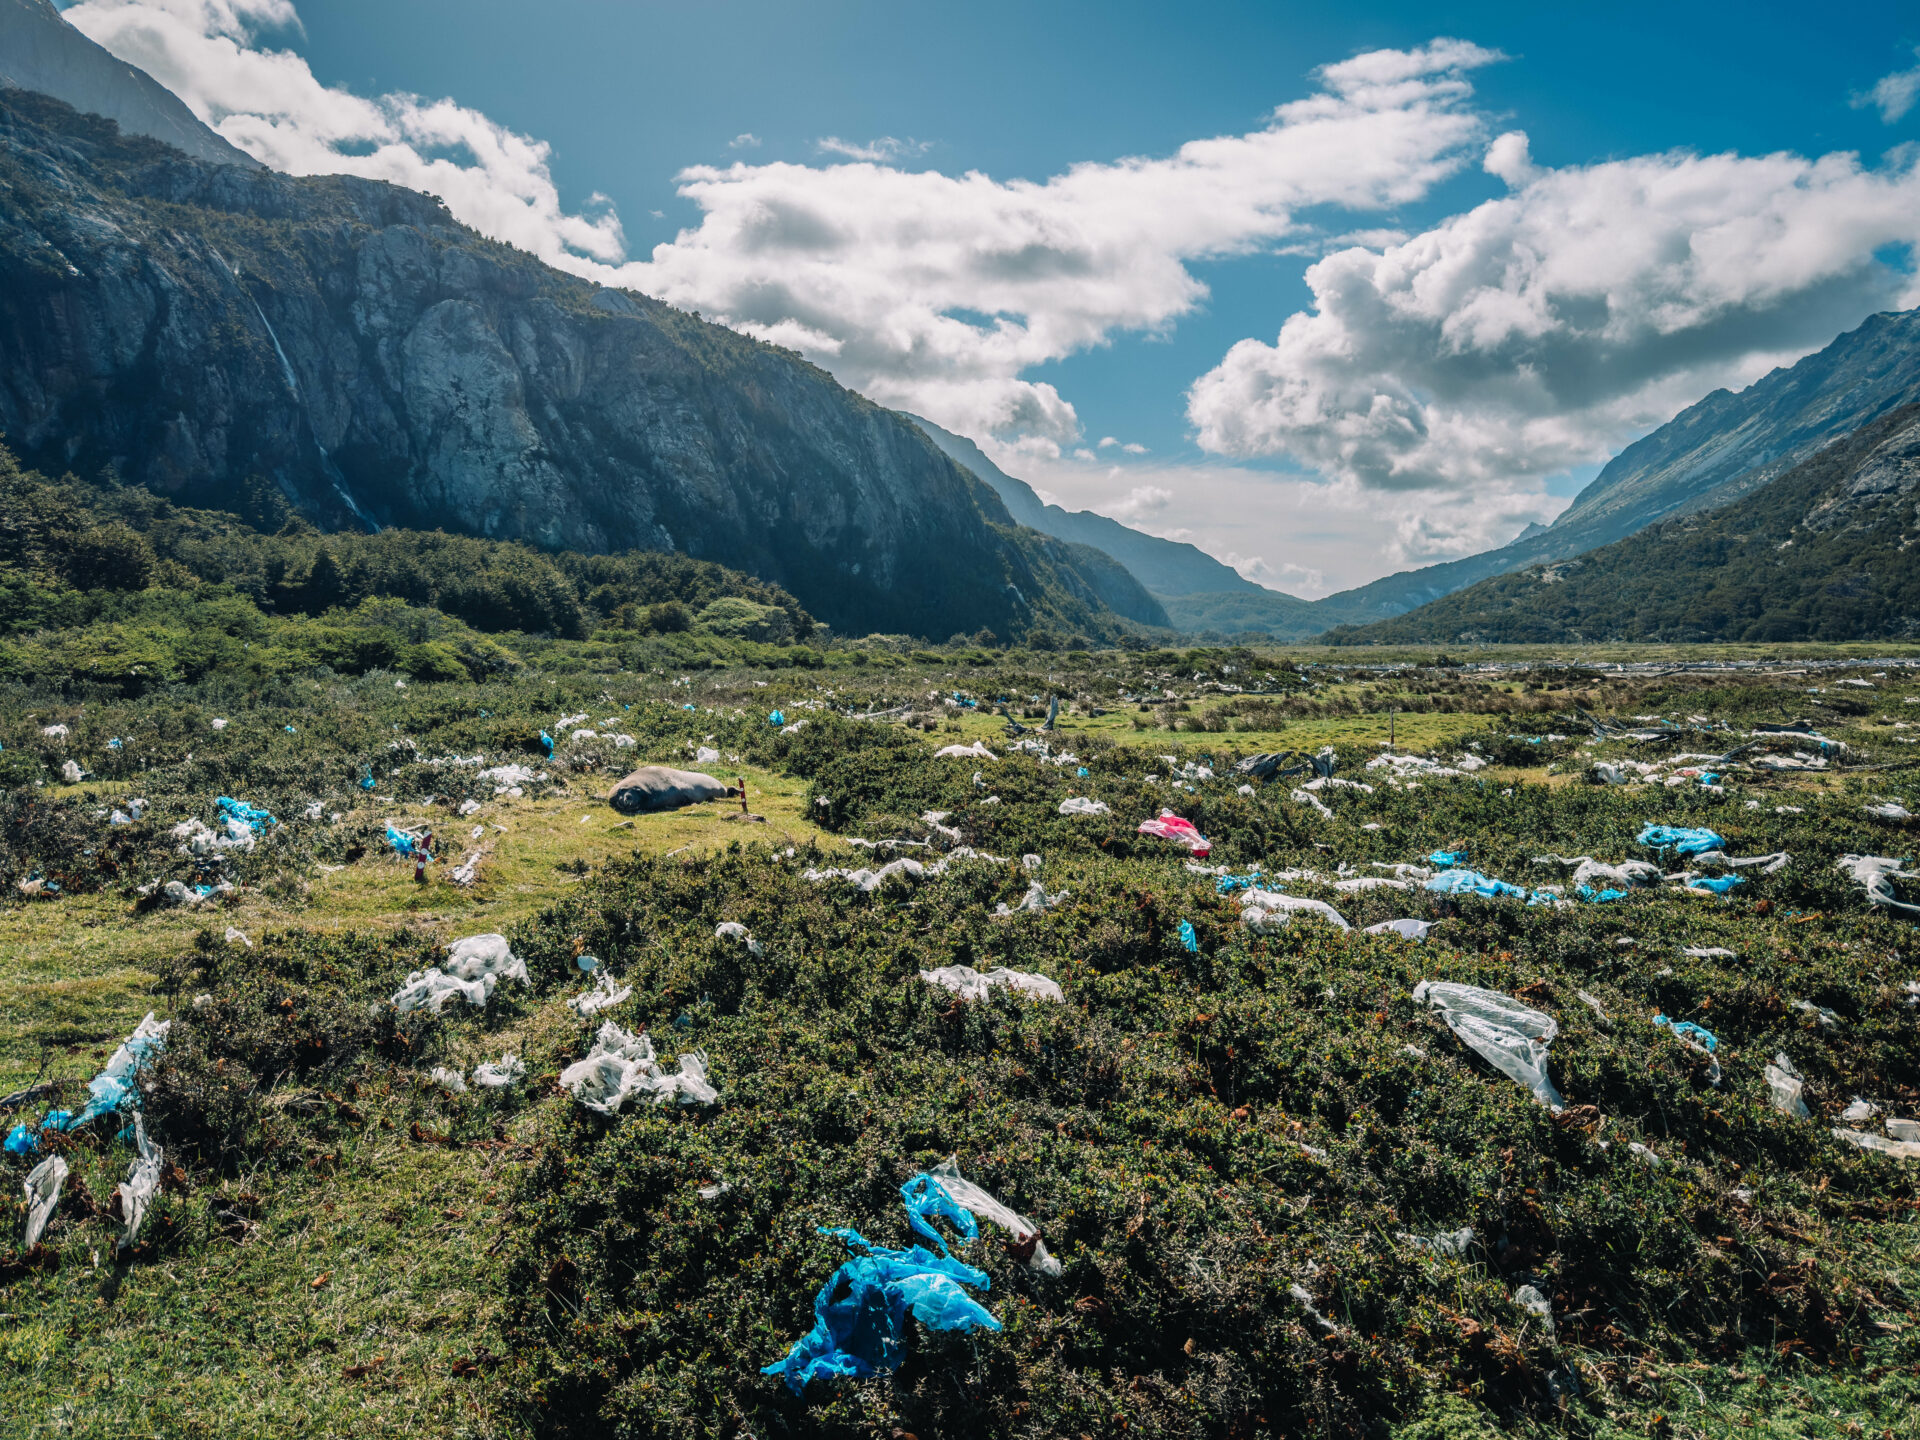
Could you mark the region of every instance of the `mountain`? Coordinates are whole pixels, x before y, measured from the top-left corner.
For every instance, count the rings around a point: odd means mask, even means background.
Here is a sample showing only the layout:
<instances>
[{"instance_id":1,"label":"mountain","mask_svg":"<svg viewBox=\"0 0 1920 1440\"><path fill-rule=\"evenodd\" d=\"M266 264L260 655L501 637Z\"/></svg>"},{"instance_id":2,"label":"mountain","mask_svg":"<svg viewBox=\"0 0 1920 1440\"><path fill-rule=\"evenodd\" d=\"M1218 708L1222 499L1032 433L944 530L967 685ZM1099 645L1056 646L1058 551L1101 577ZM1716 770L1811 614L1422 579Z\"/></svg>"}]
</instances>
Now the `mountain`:
<instances>
[{"instance_id":1,"label":"mountain","mask_svg":"<svg viewBox=\"0 0 1920 1440\"><path fill-rule=\"evenodd\" d=\"M1893 408L1920 400L1920 310L1879 314L1791 367L1776 370L1739 393L1717 390L1615 457L1551 526L1481 555L1390 576L1317 603L1383 617L1403 613L1490 576L1565 559L1625 537L1658 520L1725 504L1770 482L1811 454Z\"/></svg>"},{"instance_id":2,"label":"mountain","mask_svg":"<svg viewBox=\"0 0 1920 1440\"><path fill-rule=\"evenodd\" d=\"M1089 511L1069 512L1058 506L1044 503L1026 482L1006 474L973 442L920 417L908 416L950 457L992 488L1017 523L1076 544L1097 547L1121 563L1152 593L1161 598L1233 591L1272 594L1192 545L1146 535L1108 517Z\"/></svg>"},{"instance_id":3,"label":"mountain","mask_svg":"<svg viewBox=\"0 0 1920 1440\"><path fill-rule=\"evenodd\" d=\"M181 504L246 512L264 485L322 526L436 528L578 551L665 550L714 561L780 585L839 630L1019 637L1039 625L1062 637L1115 638L1127 630L1102 593L1155 615L1152 599L1072 546L1017 526L992 491L938 450L916 426L850 392L801 358L649 299L570 277L456 223L436 199L381 183L340 176L304 178L193 159L41 95L0 90L0 429L25 462L50 473L114 471Z\"/></svg>"},{"instance_id":4,"label":"mountain","mask_svg":"<svg viewBox=\"0 0 1920 1440\"><path fill-rule=\"evenodd\" d=\"M1327 635L1328 643L1557 643L1609 641L1749 641L1909 639L1920 633L1920 549L1920 403L1900 407L1821 449L1770 482L1711 510L1695 510L1650 526L1628 538L1569 559L1487 579L1404 616Z\"/></svg>"},{"instance_id":5,"label":"mountain","mask_svg":"<svg viewBox=\"0 0 1920 1440\"><path fill-rule=\"evenodd\" d=\"M78 110L114 120L123 133L157 139L198 160L256 168L260 164L202 123L183 102L144 71L117 58L69 24L49 0L0 0L0 86L52 95Z\"/></svg>"}]
</instances>

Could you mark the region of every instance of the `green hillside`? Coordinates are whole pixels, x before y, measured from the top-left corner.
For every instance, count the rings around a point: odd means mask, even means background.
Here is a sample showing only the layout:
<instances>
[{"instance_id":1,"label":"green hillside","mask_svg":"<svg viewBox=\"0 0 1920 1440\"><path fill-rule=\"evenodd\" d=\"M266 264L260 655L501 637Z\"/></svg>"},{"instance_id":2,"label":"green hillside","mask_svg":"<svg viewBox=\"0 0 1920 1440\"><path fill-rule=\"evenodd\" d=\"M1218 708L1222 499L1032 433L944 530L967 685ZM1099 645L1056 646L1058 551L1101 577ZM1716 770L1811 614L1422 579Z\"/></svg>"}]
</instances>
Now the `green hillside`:
<instances>
[{"instance_id":1,"label":"green hillside","mask_svg":"<svg viewBox=\"0 0 1920 1440\"><path fill-rule=\"evenodd\" d=\"M1893 639L1910 636L1920 615L1920 561L1910 551L1920 533L1911 498L1920 477L1920 406L1906 406L1847 436L1759 491L1722 508L1669 521L1582 556L1489 579L1399 617L1361 627L1340 627L1325 637L1328 644L1482 643L1550 643L1637 640L1669 642Z\"/></svg>"}]
</instances>

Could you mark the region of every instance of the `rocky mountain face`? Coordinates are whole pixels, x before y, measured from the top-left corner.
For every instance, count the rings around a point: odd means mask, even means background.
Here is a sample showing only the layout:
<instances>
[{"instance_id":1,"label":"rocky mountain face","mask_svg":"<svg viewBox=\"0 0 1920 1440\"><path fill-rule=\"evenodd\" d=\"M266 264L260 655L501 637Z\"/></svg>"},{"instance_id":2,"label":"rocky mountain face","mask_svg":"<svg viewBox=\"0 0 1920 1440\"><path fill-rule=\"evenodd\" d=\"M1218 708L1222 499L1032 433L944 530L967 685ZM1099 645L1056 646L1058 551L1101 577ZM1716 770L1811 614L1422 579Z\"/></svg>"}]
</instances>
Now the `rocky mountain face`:
<instances>
[{"instance_id":1,"label":"rocky mountain face","mask_svg":"<svg viewBox=\"0 0 1920 1440\"><path fill-rule=\"evenodd\" d=\"M1909 639L1920 633L1920 444L1920 403L1897 408L1820 449L1762 487L1709 510L1694 509L1584 554L1482 581L1408 614L1328 636L1337 643L1553 643L1614 641L1747 641Z\"/></svg>"},{"instance_id":2,"label":"rocky mountain face","mask_svg":"<svg viewBox=\"0 0 1920 1440\"><path fill-rule=\"evenodd\" d=\"M1920 310L1875 315L1822 350L1763 378L1742 392L1715 391L1615 457L1550 527L1523 535L1499 550L1384 578L1315 603L1329 611L1360 612L1377 617L1400 614L1491 576L1572 557L1627 536L1659 520L1721 506L1766 485L1820 449L1897 407L1920 399Z\"/></svg>"},{"instance_id":3,"label":"rocky mountain face","mask_svg":"<svg viewBox=\"0 0 1920 1440\"><path fill-rule=\"evenodd\" d=\"M435 199L380 183L196 161L39 95L0 90L0 431L29 464L91 476L103 467L186 504L238 509L264 484L327 526L438 528L580 550L666 549L730 565L787 587L813 614L842 630L1021 635L1037 624L1094 639L1118 633L1103 593L1157 614L1137 584L1066 546L1016 526L997 497L900 416L869 403L798 357L646 298L571 278L457 224Z\"/></svg>"},{"instance_id":4,"label":"rocky mountain face","mask_svg":"<svg viewBox=\"0 0 1920 1440\"><path fill-rule=\"evenodd\" d=\"M66 22L50 0L0 0L0 88L16 88L54 96L79 110L114 120L125 134L155 138L198 160L255 167L257 162L202 123L182 101L144 71L117 58Z\"/></svg>"}]
</instances>

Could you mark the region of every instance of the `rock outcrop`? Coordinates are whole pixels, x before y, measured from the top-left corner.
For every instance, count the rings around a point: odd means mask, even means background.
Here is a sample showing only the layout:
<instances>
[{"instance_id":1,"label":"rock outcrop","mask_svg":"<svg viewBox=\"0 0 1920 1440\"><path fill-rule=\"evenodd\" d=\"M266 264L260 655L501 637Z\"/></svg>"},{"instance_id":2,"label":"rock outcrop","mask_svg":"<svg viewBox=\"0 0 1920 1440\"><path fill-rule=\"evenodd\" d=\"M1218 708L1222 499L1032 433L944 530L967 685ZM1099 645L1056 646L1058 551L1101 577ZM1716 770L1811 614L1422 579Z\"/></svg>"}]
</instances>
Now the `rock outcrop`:
<instances>
[{"instance_id":1,"label":"rock outcrop","mask_svg":"<svg viewBox=\"0 0 1920 1440\"><path fill-rule=\"evenodd\" d=\"M1037 625L1096 638L1120 633L1104 590L1151 617L1158 607L1125 574L1015 525L996 496L902 417L864 400L803 359L639 295L596 287L458 225L434 197L351 177L294 178L263 169L199 162L38 95L0 90L0 430L30 464L89 476L111 465L121 477L190 504L242 509L249 489L268 484L321 524L439 528L581 550L674 549L781 583L816 615L841 630L1022 635Z\"/></svg>"}]
</instances>

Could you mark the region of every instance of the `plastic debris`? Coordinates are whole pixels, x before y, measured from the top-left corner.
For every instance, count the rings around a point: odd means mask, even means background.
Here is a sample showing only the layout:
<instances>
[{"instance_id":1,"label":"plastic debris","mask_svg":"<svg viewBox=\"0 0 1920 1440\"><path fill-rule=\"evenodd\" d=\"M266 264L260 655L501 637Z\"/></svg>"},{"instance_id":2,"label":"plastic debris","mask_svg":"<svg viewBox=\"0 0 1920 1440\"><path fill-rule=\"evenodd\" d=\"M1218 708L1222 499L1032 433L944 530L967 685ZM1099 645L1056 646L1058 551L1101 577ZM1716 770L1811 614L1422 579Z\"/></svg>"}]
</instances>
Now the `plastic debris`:
<instances>
[{"instance_id":1,"label":"plastic debris","mask_svg":"<svg viewBox=\"0 0 1920 1440\"><path fill-rule=\"evenodd\" d=\"M1707 1056L1710 1065L1709 1082L1717 1086L1721 1078L1721 1068L1716 1057L1717 1037L1703 1027L1692 1022L1671 1020L1663 1014L1656 1014L1651 1023L1666 1028L1687 1047Z\"/></svg>"},{"instance_id":2,"label":"plastic debris","mask_svg":"<svg viewBox=\"0 0 1920 1440\"><path fill-rule=\"evenodd\" d=\"M680 1053L678 1074L668 1074L658 1065L651 1040L645 1035L633 1035L610 1020L602 1025L587 1056L562 1071L559 1083L589 1108L608 1115L616 1114L630 1098L644 1098L658 1105L675 1098L683 1105L715 1103L719 1095L707 1079L706 1056L693 1050Z\"/></svg>"},{"instance_id":3,"label":"plastic debris","mask_svg":"<svg viewBox=\"0 0 1920 1440\"><path fill-rule=\"evenodd\" d=\"M1196 857L1205 858L1210 854L1210 844L1190 822L1164 809L1157 818L1141 822L1137 828L1138 833L1169 840L1184 846Z\"/></svg>"},{"instance_id":4,"label":"plastic debris","mask_svg":"<svg viewBox=\"0 0 1920 1440\"><path fill-rule=\"evenodd\" d=\"M1010 907L1003 902L996 908L995 918L1006 918L1023 913L1042 913L1058 906L1070 898L1070 892L1063 890L1051 893L1047 892L1042 881L1035 879L1030 884L1027 892L1020 901Z\"/></svg>"},{"instance_id":5,"label":"plastic debris","mask_svg":"<svg viewBox=\"0 0 1920 1440\"><path fill-rule=\"evenodd\" d=\"M1328 819L1334 819L1334 812L1317 796L1303 788L1294 788L1289 797L1292 801L1309 805Z\"/></svg>"},{"instance_id":6,"label":"plastic debris","mask_svg":"<svg viewBox=\"0 0 1920 1440\"><path fill-rule=\"evenodd\" d=\"M1862 1148L1879 1152L1901 1159L1920 1159L1920 1143L1886 1138L1854 1130L1836 1127L1831 1132L1834 1137Z\"/></svg>"},{"instance_id":7,"label":"plastic debris","mask_svg":"<svg viewBox=\"0 0 1920 1440\"><path fill-rule=\"evenodd\" d=\"M949 990L965 1001L986 1000L995 986L1012 989L1039 999L1064 1001L1064 993L1056 982L1042 975L1003 968L982 972L965 965L952 965L918 972L922 980Z\"/></svg>"},{"instance_id":8,"label":"plastic debris","mask_svg":"<svg viewBox=\"0 0 1920 1440\"><path fill-rule=\"evenodd\" d=\"M1366 927L1364 933L1378 936L1393 935L1412 941L1423 941L1436 923L1409 918L1385 921Z\"/></svg>"},{"instance_id":9,"label":"plastic debris","mask_svg":"<svg viewBox=\"0 0 1920 1440\"><path fill-rule=\"evenodd\" d=\"M1723 947L1682 947L1681 953L1690 958L1737 958L1737 952Z\"/></svg>"},{"instance_id":10,"label":"plastic debris","mask_svg":"<svg viewBox=\"0 0 1920 1440\"><path fill-rule=\"evenodd\" d=\"M430 1073L431 1079L452 1093L463 1094L467 1092L466 1080L461 1072L442 1066L435 1066Z\"/></svg>"},{"instance_id":11,"label":"plastic debris","mask_svg":"<svg viewBox=\"0 0 1920 1440\"><path fill-rule=\"evenodd\" d=\"M1450 869L1436 874L1425 883L1425 889L1433 893L1450 894L1473 894L1489 898L1516 898L1526 900L1529 904L1551 903L1559 897L1546 890L1534 891L1486 876L1477 871L1462 869Z\"/></svg>"},{"instance_id":12,"label":"plastic debris","mask_svg":"<svg viewBox=\"0 0 1920 1440\"><path fill-rule=\"evenodd\" d=\"M1694 855L1709 851L1724 850L1726 841L1710 829L1677 827L1647 823L1637 838L1637 843L1661 850L1671 849L1681 855Z\"/></svg>"},{"instance_id":13,"label":"plastic debris","mask_svg":"<svg viewBox=\"0 0 1920 1440\"><path fill-rule=\"evenodd\" d=\"M927 1211L948 1216L970 1239L978 1235L973 1216L925 1173L901 1188L915 1231L932 1238L939 1254L917 1244L904 1251L875 1246L853 1229L821 1229L819 1233L840 1238L852 1254L816 1293L814 1327L792 1345L786 1357L761 1373L782 1376L792 1392L801 1394L811 1379L841 1376L863 1379L893 1371L904 1358L906 1317L910 1313L930 1330L1002 1329L999 1321L962 1289L962 1284L985 1290L990 1283L988 1275L954 1258L927 1218Z\"/></svg>"},{"instance_id":14,"label":"plastic debris","mask_svg":"<svg viewBox=\"0 0 1920 1440\"><path fill-rule=\"evenodd\" d=\"M1034 1272L1057 1277L1063 1272L1060 1262L1049 1253L1034 1223L961 1174L955 1156L951 1156L903 1188L903 1197L909 1195L909 1223L924 1233L929 1233L922 1223L928 1211L915 1208L930 1201L934 1185L971 1217L989 1221L1009 1233L1007 1248L1011 1256ZM933 1211L949 1216L968 1238L977 1238L977 1232L943 1205Z\"/></svg>"},{"instance_id":15,"label":"plastic debris","mask_svg":"<svg viewBox=\"0 0 1920 1440\"><path fill-rule=\"evenodd\" d=\"M1804 1099L1804 1081L1784 1052L1779 1052L1765 1069L1765 1077L1769 1087L1772 1106L1782 1113L1804 1119L1812 1118Z\"/></svg>"},{"instance_id":16,"label":"plastic debris","mask_svg":"<svg viewBox=\"0 0 1920 1440\"><path fill-rule=\"evenodd\" d=\"M228 945L237 944L247 949L253 948L252 943L245 933L236 927L228 926L223 937Z\"/></svg>"},{"instance_id":17,"label":"plastic debris","mask_svg":"<svg viewBox=\"0 0 1920 1440\"><path fill-rule=\"evenodd\" d=\"M1865 889L1869 905L1920 915L1920 906L1900 902L1890 882L1894 879L1920 879L1920 872L1910 872L1903 868L1907 862L1905 858L1860 855L1848 853L1837 862L1837 867Z\"/></svg>"},{"instance_id":18,"label":"plastic debris","mask_svg":"<svg viewBox=\"0 0 1920 1440\"><path fill-rule=\"evenodd\" d=\"M498 1062L483 1062L475 1067L472 1078L474 1084L485 1089L498 1089L508 1087L517 1079L525 1076L525 1066L516 1054L507 1051Z\"/></svg>"},{"instance_id":19,"label":"plastic debris","mask_svg":"<svg viewBox=\"0 0 1920 1440\"><path fill-rule=\"evenodd\" d=\"M1737 875L1729 875L1717 877L1708 877L1695 875L1686 878L1685 887L1692 890L1707 891L1717 894L1724 895L1736 887L1745 883L1744 878Z\"/></svg>"},{"instance_id":20,"label":"plastic debris","mask_svg":"<svg viewBox=\"0 0 1920 1440\"><path fill-rule=\"evenodd\" d=\"M976 742L971 745L952 744L938 749L935 753L936 758L968 758L994 761L1000 758L988 749L983 742Z\"/></svg>"},{"instance_id":21,"label":"plastic debris","mask_svg":"<svg viewBox=\"0 0 1920 1440\"><path fill-rule=\"evenodd\" d=\"M697 1188L696 1193L702 1201L712 1202L731 1192L733 1188L731 1184L722 1178L716 1178L713 1182Z\"/></svg>"},{"instance_id":22,"label":"plastic debris","mask_svg":"<svg viewBox=\"0 0 1920 1440\"><path fill-rule=\"evenodd\" d=\"M1910 1119L1889 1117L1886 1122L1886 1129L1894 1138L1909 1141L1920 1142L1920 1122Z\"/></svg>"},{"instance_id":23,"label":"plastic debris","mask_svg":"<svg viewBox=\"0 0 1920 1440\"><path fill-rule=\"evenodd\" d=\"M239 822L245 825L257 835L280 823L266 810L226 796L216 797L216 806L229 822Z\"/></svg>"},{"instance_id":24,"label":"plastic debris","mask_svg":"<svg viewBox=\"0 0 1920 1440\"><path fill-rule=\"evenodd\" d=\"M1243 897L1242 923L1257 933L1267 933L1286 927L1294 914L1310 914L1328 920L1342 930L1351 930L1350 923L1327 902L1254 888Z\"/></svg>"},{"instance_id":25,"label":"plastic debris","mask_svg":"<svg viewBox=\"0 0 1920 1440\"><path fill-rule=\"evenodd\" d=\"M1558 1032L1554 1018L1502 993L1451 982L1422 981L1413 991L1413 1001L1438 1009L1448 1026L1462 1041L1500 1071L1530 1091L1538 1101L1556 1112L1564 1108L1564 1101L1548 1076L1546 1065L1548 1046Z\"/></svg>"},{"instance_id":26,"label":"plastic debris","mask_svg":"<svg viewBox=\"0 0 1920 1440\"><path fill-rule=\"evenodd\" d=\"M34 1128L23 1123L14 1125L8 1133L4 1143L4 1153L20 1158L24 1158L37 1153L40 1147L38 1136Z\"/></svg>"},{"instance_id":27,"label":"plastic debris","mask_svg":"<svg viewBox=\"0 0 1920 1440\"><path fill-rule=\"evenodd\" d=\"M44 1127L59 1130L70 1130L86 1124L98 1117L138 1104L137 1075L164 1046L172 1021L157 1021L153 1012L149 1012L125 1041L118 1046L105 1067L89 1084L89 1101L77 1115L49 1114Z\"/></svg>"},{"instance_id":28,"label":"plastic debris","mask_svg":"<svg viewBox=\"0 0 1920 1440\"><path fill-rule=\"evenodd\" d=\"M601 969L596 978L595 988L568 1001L569 1007L584 1018L588 1017L622 1002L632 995L632 986L618 987L609 972Z\"/></svg>"},{"instance_id":29,"label":"plastic debris","mask_svg":"<svg viewBox=\"0 0 1920 1440\"><path fill-rule=\"evenodd\" d=\"M753 955L757 957L763 953L762 946L740 922L728 921L717 925L715 932L715 939L731 939L743 945Z\"/></svg>"},{"instance_id":30,"label":"plastic debris","mask_svg":"<svg viewBox=\"0 0 1920 1440\"><path fill-rule=\"evenodd\" d=\"M1197 954L1200 948L1196 932L1190 921L1184 919L1180 922L1178 934L1182 948L1188 952Z\"/></svg>"},{"instance_id":31,"label":"plastic debris","mask_svg":"<svg viewBox=\"0 0 1920 1440\"><path fill-rule=\"evenodd\" d=\"M133 1245L143 1224L148 1208L158 1193L164 1153L158 1145L150 1141L146 1133L143 1116L136 1112L133 1122L135 1143L139 1154L129 1170L128 1179L117 1188L124 1228L118 1243L123 1250Z\"/></svg>"},{"instance_id":32,"label":"plastic debris","mask_svg":"<svg viewBox=\"0 0 1920 1440\"><path fill-rule=\"evenodd\" d=\"M1063 816L1090 816L1110 814L1110 806L1105 802L1083 797L1074 797L1061 801L1057 812Z\"/></svg>"},{"instance_id":33,"label":"plastic debris","mask_svg":"<svg viewBox=\"0 0 1920 1440\"><path fill-rule=\"evenodd\" d=\"M46 1158L26 1176L23 1185L27 1206L26 1228L22 1249L30 1251L38 1244L60 1200L69 1171L68 1162L58 1155Z\"/></svg>"},{"instance_id":34,"label":"plastic debris","mask_svg":"<svg viewBox=\"0 0 1920 1440\"><path fill-rule=\"evenodd\" d=\"M1467 849L1455 851L1436 850L1427 857L1429 863L1443 869L1457 869L1467 866L1471 855Z\"/></svg>"},{"instance_id":35,"label":"plastic debris","mask_svg":"<svg viewBox=\"0 0 1920 1440\"><path fill-rule=\"evenodd\" d=\"M1904 805L1894 802L1883 802L1863 807L1865 814L1876 818L1903 823L1916 817Z\"/></svg>"},{"instance_id":36,"label":"plastic debris","mask_svg":"<svg viewBox=\"0 0 1920 1440\"><path fill-rule=\"evenodd\" d=\"M769 724L775 727L782 727L787 723L784 714L779 708L771 711L768 717ZM689 709L694 708L688 705Z\"/></svg>"},{"instance_id":37,"label":"plastic debris","mask_svg":"<svg viewBox=\"0 0 1920 1440\"><path fill-rule=\"evenodd\" d=\"M504 937L492 932L461 939L449 947L448 957L441 966L410 973L405 984L391 997L401 1015L418 1008L426 1008L431 1014L441 1014L447 1001L456 997L477 1008L485 1006L498 982L512 978L524 985L532 984L524 961L514 955Z\"/></svg>"},{"instance_id":38,"label":"plastic debris","mask_svg":"<svg viewBox=\"0 0 1920 1440\"><path fill-rule=\"evenodd\" d=\"M1856 1096L1842 1112L1840 1118L1851 1124L1862 1123L1874 1117L1878 1112L1878 1107L1870 1101Z\"/></svg>"}]
</instances>

